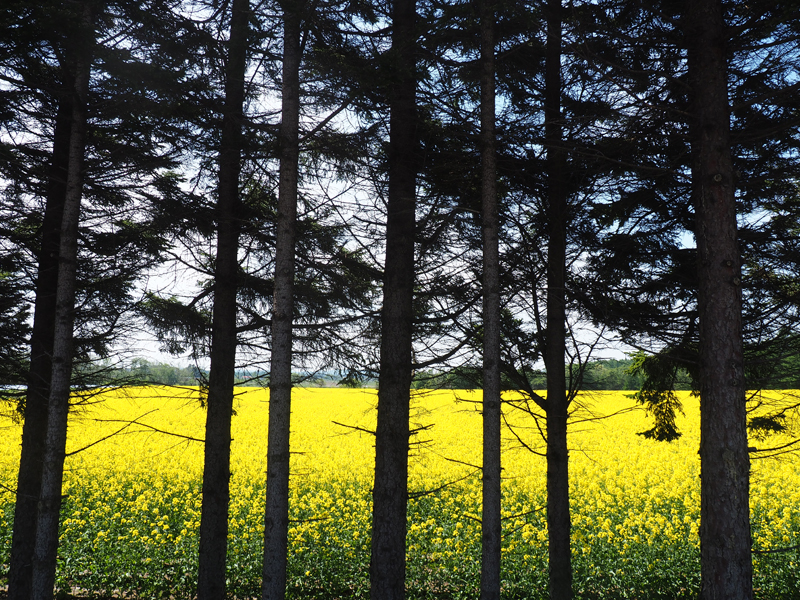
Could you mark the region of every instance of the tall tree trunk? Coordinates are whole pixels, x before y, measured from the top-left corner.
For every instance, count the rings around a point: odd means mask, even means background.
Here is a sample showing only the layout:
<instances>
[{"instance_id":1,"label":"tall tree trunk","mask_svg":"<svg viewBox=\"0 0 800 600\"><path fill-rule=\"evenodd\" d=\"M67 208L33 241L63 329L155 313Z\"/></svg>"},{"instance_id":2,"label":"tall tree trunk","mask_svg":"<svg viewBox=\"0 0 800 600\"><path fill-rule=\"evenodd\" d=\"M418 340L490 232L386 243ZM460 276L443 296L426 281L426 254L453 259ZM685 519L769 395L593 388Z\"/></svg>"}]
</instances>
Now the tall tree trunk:
<instances>
[{"instance_id":1,"label":"tall tree trunk","mask_svg":"<svg viewBox=\"0 0 800 600\"><path fill-rule=\"evenodd\" d=\"M560 102L562 90L561 75L562 13L561 0L547 0L547 34L545 88L545 132L547 151L547 216L549 227L547 278L547 312L545 362L547 378L547 516L549 540L549 574L550 596L551 600L569 600L572 596L572 579L570 537L569 486L567 432L568 401L565 377L566 336L565 332L566 312L565 267L566 259L566 230L568 222L568 210L565 185L566 157L563 145Z\"/></svg>"},{"instance_id":2,"label":"tall tree trunk","mask_svg":"<svg viewBox=\"0 0 800 600\"><path fill-rule=\"evenodd\" d=\"M262 597L266 600L281 600L285 597L287 560L290 462L290 421L292 384L291 377L292 361L293 287L295 272L295 231L298 183L300 83L299 74L301 55L300 8L296 2L286 1L284 5L282 116L280 135L280 160L272 333L272 342L265 520L265 548L262 585Z\"/></svg>"},{"instance_id":3,"label":"tall tree trunk","mask_svg":"<svg viewBox=\"0 0 800 600\"><path fill-rule=\"evenodd\" d=\"M70 140L73 116L71 95L67 93L60 98L55 124L52 156L45 210L41 227L33 327L31 338L30 366L25 401L21 452L14 520L9 578L9 600L28 600L31 592L33 555L35 536L30 534L36 529L47 428L47 410L52 370L52 360L58 278L60 234L67 184L70 155Z\"/></svg>"},{"instance_id":4,"label":"tall tree trunk","mask_svg":"<svg viewBox=\"0 0 800 600\"><path fill-rule=\"evenodd\" d=\"M415 0L395 0L392 9L392 78L390 108L389 172L383 300L381 315L381 352L379 378L375 476L374 482L370 576L372 600L399 600L404 598L409 428L409 411L412 359L412 313L416 192L415 22L416 14Z\"/></svg>"},{"instance_id":5,"label":"tall tree trunk","mask_svg":"<svg viewBox=\"0 0 800 600\"><path fill-rule=\"evenodd\" d=\"M224 600L225 593L229 495L231 431L235 359L237 344L236 328L239 227L237 211L239 204L239 178L241 158L241 137L244 97L244 81L248 43L249 0L234 0L232 4L228 53L225 71L225 100L219 156L219 177L217 207L217 243L214 276L214 302L205 442L198 572L198 600Z\"/></svg>"},{"instance_id":6,"label":"tall tree trunk","mask_svg":"<svg viewBox=\"0 0 800 600\"><path fill-rule=\"evenodd\" d=\"M482 541L481 600L500 600L501 530L501 405L500 350L499 215L496 191L495 84L494 6L492 0L480 0L481 42L481 147L483 272L483 322L484 334L483 357L483 446L482 485Z\"/></svg>"},{"instance_id":7,"label":"tall tree trunk","mask_svg":"<svg viewBox=\"0 0 800 600\"><path fill-rule=\"evenodd\" d=\"M749 459L747 446L745 390L743 367L741 265L737 237L736 203L730 143L730 121L727 85L726 33L720 0L692 0L687 2L684 32L688 50L689 81L691 89L692 191L696 214L696 236L698 248L698 303L700 339L701 445L701 599L706 600L748 600L753 596L749 496Z\"/></svg>"},{"instance_id":8,"label":"tall tree trunk","mask_svg":"<svg viewBox=\"0 0 800 600\"><path fill-rule=\"evenodd\" d=\"M78 233L82 193L87 117L87 101L94 41L91 6L83 3L77 16L80 20L79 35L70 41L71 45L65 53L68 63L63 69L74 83L66 188L60 227L57 282L55 302L51 374L47 408L47 422L34 546L30 597L34 600L52 599L56 572L63 474L66 446L73 353L76 275L78 255Z\"/></svg>"}]
</instances>

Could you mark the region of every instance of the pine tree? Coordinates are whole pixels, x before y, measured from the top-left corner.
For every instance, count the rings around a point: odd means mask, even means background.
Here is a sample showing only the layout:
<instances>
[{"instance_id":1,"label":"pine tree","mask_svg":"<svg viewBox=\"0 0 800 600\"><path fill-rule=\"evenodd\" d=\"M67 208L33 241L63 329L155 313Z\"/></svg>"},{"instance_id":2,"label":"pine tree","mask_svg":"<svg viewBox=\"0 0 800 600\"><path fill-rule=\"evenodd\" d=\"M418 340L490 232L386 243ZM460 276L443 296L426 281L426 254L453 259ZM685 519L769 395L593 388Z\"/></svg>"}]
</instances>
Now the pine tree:
<instances>
[{"instance_id":1,"label":"pine tree","mask_svg":"<svg viewBox=\"0 0 800 600\"><path fill-rule=\"evenodd\" d=\"M566 353L566 300L567 236L570 223L566 189L567 163L561 123L562 73L562 0L549 0L546 8L547 32L545 67L545 95L544 99L547 184L547 220L548 224L546 329L544 358L547 377L546 417L547 437L547 505L550 587L550 599L555 600L570 600L572 595L567 430L569 400L564 368Z\"/></svg>"},{"instance_id":2,"label":"pine tree","mask_svg":"<svg viewBox=\"0 0 800 600\"><path fill-rule=\"evenodd\" d=\"M154 134L165 134L164 120L153 120L165 96L154 90L147 99L141 92L142 81L159 69L152 65L142 68L133 82L127 69L135 70L164 29L175 25L175 21L163 18L170 8L159 5L151 15L160 26L148 31L152 37L146 42L133 14L139 8L128 5L90 5L100 17L88 30L80 29L82 21L73 11L81 8L16 2L3 6L2 24L5 34L3 72L8 84L4 97L11 118L4 123L9 131L27 131L29 135L12 138L3 170L13 216L7 223L8 240L23 253L37 257L38 264L26 266L26 273L36 273L36 279L22 284L36 296L27 394L19 406L24 417L22 449L9 582L11 597L30 598L34 543L38 543L38 586L54 576L58 516L55 504L60 502L59 473L64 451L59 442L71 385L85 385L87 369L73 369L73 363L80 365L107 355L115 338L126 329L125 313L133 305L132 286L145 266L152 266L153 254L158 252L158 210L143 218L140 209L152 202L179 195L177 182L164 172L175 165L172 145L164 139L153 145ZM67 260L74 272L75 309L69 309L69 289L57 290L60 269L63 284L73 277L58 263L69 166L74 169L71 194L73 225L67 228L74 245L77 238L77 259ZM85 43L111 77L89 77L91 104L75 109L75 49ZM65 402L57 407L62 423L52 421L47 459L47 500L39 502L42 485L48 402L55 392ZM107 46L94 44L95 33L117 25L124 27L131 45ZM83 141L72 138L77 109L89 122ZM60 326L59 364L52 364L56 324ZM35 535L40 505L47 509L47 526ZM82 199L83 205L78 235L72 229ZM58 372L60 390L50 389L55 367ZM55 304L59 293L62 299L61 307ZM169 70L163 80L173 78Z\"/></svg>"},{"instance_id":3,"label":"pine tree","mask_svg":"<svg viewBox=\"0 0 800 600\"><path fill-rule=\"evenodd\" d=\"M687 61L690 96L689 128L692 150L692 195L695 208L698 257L699 374L700 380L701 440L700 449L701 471L701 599L710 600L754 597L749 506L749 467L742 331L741 262L737 238L737 218L734 175L730 137L730 110L727 87L727 64L722 3L718 0L687 2L684 31L688 52Z\"/></svg>"},{"instance_id":4,"label":"pine tree","mask_svg":"<svg viewBox=\"0 0 800 600\"><path fill-rule=\"evenodd\" d=\"M219 182L217 190L217 237L213 287L214 297L210 352L210 369L207 401L198 578L198 599L203 600L224 600L225 596L230 469L231 423L233 414L234 376L237 347L237 318L238 264L240 220L240 175L242 156L242 128L250 10L248 0L233 0L230 11L230 31L225 58L224 106L219 151Z\"/></svg>"},{"instance_id":5,"label":"pine tree","mask_svg":"<svg viewBox=\"0 0 800 600\"><path fill-rule=\"evenodd\" d=\"M76 23L76 29L64 46L65 64L61 65L70 83L72 113L70 123L69 152L63 210L60 224L52 355L52 368L47 405L47 421L32 561L31 598L43 600L52 596L56 572L63 476L73 361L73 334L76 292L76 277L78 254L78 233L83 187L84 156L86 147L88 95L94 44L93 8L87 2L77 6L72 16Z\"/></svg>"},{"instance_id":6,"label":"pine tree","mask_svg":"<svg viewBox=\"0 0 800 600\"><path fill-rule=\"evenodd\" d=\"M501 406L500 303L499 210L497 193L495 112L496 108L495 81L495 3L484 0L478 3L481 25L480 77L481 89L480 111L481 117L481 185L482 207L481 211L483 260L483 402L482 518L481 523L482 539L481 600L500 600L501 540L502 529L501 518Z\"/></svg>"},{"instance_id":7,"label":"pine tree","mask_svg":"<svg viewBox=\"0 0 800 600\"><path fill-rule=\"evenodd\" d=\"M265 517L265 550L263 567L262 596L265 600L282 600L285 596L289 517L290 445L290 417L291 413L294 301L295 257L298 192L301 37L302 3L286 2L283 7L282 115L279 144L280 163L275 258L275 276L272 327L272 347L270 377L270 400Z\"/></svg>"},{"instance_id":8,"label":"pine tree","mask_svg":"<svg viewBox=\"0 0 800 600\"><path fill-rule=\"evenodd\" d=\"M409 414L412 361L412 303L415 275L414 258L416 190L416 33L415 29L416 7L414 0L395 0L392 5L392 47L390 53L392 75L390 89L390 123L388 165L389 172L386 232L386 250L381 317L381 341L372 526L370 580L372 600L399 600L405 597L405 549L408 488Z\"/></svg>"}]
</instances>

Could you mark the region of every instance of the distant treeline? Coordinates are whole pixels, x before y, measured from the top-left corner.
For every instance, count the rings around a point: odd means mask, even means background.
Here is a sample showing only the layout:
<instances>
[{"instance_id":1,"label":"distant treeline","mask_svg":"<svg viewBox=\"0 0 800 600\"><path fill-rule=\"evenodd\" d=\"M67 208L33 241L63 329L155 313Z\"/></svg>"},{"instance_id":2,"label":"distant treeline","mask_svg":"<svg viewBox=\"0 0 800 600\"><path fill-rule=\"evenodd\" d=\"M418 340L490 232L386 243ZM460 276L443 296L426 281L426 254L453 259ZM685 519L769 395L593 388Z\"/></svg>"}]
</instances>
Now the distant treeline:
<instances>
[{"instance_id":1,"label":"distant treeline","mask_svg":"<svg viewBox=\"0 0 800 600\"><path fill-rule=\"evenodd\" d=\"M118 385L201 385L207 380L208 372L196 366L183 367L137 358L124 367L96 366L88 369L84 367L77 375L80 380L89 385L113 384ZM643 375L632 369L634 361L630 359L591 360L585 367L581 389L588 390L621 390L636 391L642 389ZM479 368L459 367L445 372L422 371L415 373L412 384L415 389L475 389L481 387L481 372ZM295 377L295 385L307 387L376 387L377 381L367 378L356 383L336 373L324 372L313 375L299 373ZM800 389L800 358L785 358L779 368L771 368L766 388L777 389ZM262 370L236 370L236 386L269 386L269 373ZM691 378L687 372L679 371L674 390L692 390ZM530 378L532 389L546 389L546 376L544 371L534 371ZM507 381L505 387L510 390L513 386ZM3 384L19 384L15 381Z\"/></svg>"},{"instance_id":2,"label":"distant treeline","mask_svg":"<svg viewBox=\"0 0 800 600\"><path fill-rule=\"evenodd\" d=\"M140 384L167 385L196 385L207 379L208 372L195 366L180 367L164 363L151 362L145 359L138 358L131 361L129 365L120 368L106 369L105 383L114 384L129 384L133 385Z\"/></svg>"},{"instance_id":3,"label":"distant treeline","mask_svg":"<svg viewBox=\"0 0 800 600\"><path fill-rule=\"evenodd\" d=\"M645 382L642 370L634 368L636 363L633 359L607 359L587 362L579 389L585 390L636 391L641 390ZM800 356L784 356L780 360L770 359L752 360L746 366L746 375L753 389L800 389ZM444 372L423 371L415 374L412 385L416 388L451 389L477 389L481 387L482 373L480 368L470 367L460 367ZM674 390L693 390L692 378L687 370L678 369L672 386ZM529 378L531 388L535 390L546 390L546 373L542 370L532 372ZM503 387L510 390L516 387L506 380ZM655 385L655 381L650 381L649 386ZM569 369L566 380L570 381Z\"/></svg>"},{"instance_id":4,"label":"distant treeline","mask_svg":"<svg viewBox=\"0 0 800 600\"><path fill-rule=\"evenodd\" d=\"M150 362L144 359L135 359L128 367L108 371L109 383L125 382L167 385L196 385L207 377L207 372L194 366L180 367L163 363ZM629 372L633 361L627 360L599 360L588 363L584 372L582 389L595 390L640 390L642 383L642 375ZM453 389L472 389L481 387L480 369L461 367L445 372L422 371L415 373L412 384L414 388ZM296 375L296 384L309 387L354 387L354 383L343 384L341 375L324 372L311 376ZM268 371L236 371L236 385L267 386L269 381ZM546 389L546 377L544 371L535 371L531 377L532 389ZM687 375L679 381L678 389L690 389L690 381ZM360 382L361 387L375 387L376 381L367 379Z\"/></svg>"},{"instance_id":5,"label":"distant treeline","mask_svg":"<svg viewBox=\"0 0 800 600\"><path fill-rule=\"evenodd\" d=\"M633 361L629 359L610 359L591 361L585 366L581 388L585 390L640 390L643 382L642 375L631 371ZM477 368L467 368L461 367L445 372L421 372L414 375L414 388L468 389L481 387L481 371ZM529 378L532 389L539 390L546 389L546 375L544 370L532 372ZM677 389L690 389L690 378L686 375L679 378ZM504 388L513 388L510 382L505 382Z\"/></svg>"},{"instance_id":6,"label":"distant treeline","mask_svg":"<svg viewBox=\"0 0 800 600\"><path fill-rule=\"evenodd\" d=\"M104 367L98 370L99 378L106 384L153 385L172 385L181 386L188 385L192 386L206 384L208 377L208 371L195 365L181 367L159 362L151 362L142 358L135 358L128 366L112 368ZM251 370L242 369L235 371L235 386L250 386L267 387L269 382L269 372L256 369ZM315 385L316 381L322 386L326 385L322 379L317 377L302 377L298 375L296 382L307 385Z\"/></svg>"},{"instance_id":7,"label":"distant treeline","mask_svg":"<svg viewBox=\"0 0 800 600\"><path fill-rule=\"evenodd\" d=\"M182 367L160 362L152 362L142 358L136 358L124 366L95 363L76 369L75 376L77 386L116 385L202 385L207 381L208 371L193 365ZM632 359L621 360L600 360L587 363L584 373L582 389L593 390L640 390L643 376L631 372ZM458 367L445 372L421 371L415 373L412 384L415 389L425 388L440 389L475 389L481 387L481 372L480 368ZM295 385L307 387L376 387L377 381L367 378L355 380L330 371L314 374L295 374ZM235 380L236 386L269 386L269 372L261 370L237 370ZM546 389L546 379L544 371L534 371L530 377L532 389ZM677 389L690 389L690 379L687 375L679 379ZM514 386L506 382L506 389Z\"/></svg>"}]
</instances>

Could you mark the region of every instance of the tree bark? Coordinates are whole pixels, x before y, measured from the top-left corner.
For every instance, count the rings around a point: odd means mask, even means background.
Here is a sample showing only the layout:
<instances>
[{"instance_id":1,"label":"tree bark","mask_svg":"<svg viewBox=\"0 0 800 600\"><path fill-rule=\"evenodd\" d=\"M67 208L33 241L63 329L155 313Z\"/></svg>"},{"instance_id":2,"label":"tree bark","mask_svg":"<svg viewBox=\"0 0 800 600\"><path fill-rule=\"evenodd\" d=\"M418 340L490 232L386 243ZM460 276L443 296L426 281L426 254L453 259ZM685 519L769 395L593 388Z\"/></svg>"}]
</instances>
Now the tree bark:
<instances>
[{"instance_id":1,"label":"tree bark","mask_svg":"<svg viewBox=\"0 0 800 600\"><path fill-rule=\"evenodd\" d=\"M47 407L47 421L34 545L30 597L34 600L52 599L56 572L63 474L65 456L73 358L73 346L76 276L78 253L78 231L81 205L87 118L87 103L94 39L91 6L82 4L78 16L80 20L79 35L74 38L65 53L67 63L63 68L73 83L71 127L69 137L69 158L62 216L60 227L57 281L55 303L50 385Z\"/></svg>"},{"instance_id":2,"label":"tree bark","mask_svg":"<svg viewBox=\"0 0 800 600\"><path fill-rule=\"evenodd\" d=\"M35 531L38 514L38 500L41 490L45 442L47 431L47 410L52 370L52 360L58 278L60 234L67 184L70 154L70 142L73 114L71 93L64 93L60 99L54 129L54 138L46 204L41 227L33 327L31 335L30 364L25 401L21 451L14 519L9 577L9 600L28 600L31 594L33 557L35 536L30 533Z\"/></svg>"},{"instance_id":3,"label":"tree bark","mask_svg":"<svg viewBox=\"0 0 800 600\"><path fill-rule=\"evenodd\" d=\"M409 409L412 362L412 306L414 275L414 247L416 192L415 22L416 14L415 0L395 0L392 9L392 77L390 108L389 172L383 300L381 315L381 351L379 379L375 474L374 484L370 576L372 600L399 600L404 598L409 428Z\"/></svg>"},{"instance_id":4,"label":"tree bark","mask_svg":"<svg viewBox=\"0 0 800 600\"><path fill-rule=\"evenodd\" d=\"M265 548L262 585L262 597L266 600L284 600L286 588L290 463L290 425L292 385L291 376L292 361L293 287L295 272L295 229L297 208L299 143L299 131L301 36L299 3L284 2L282 117L280 133L280 161L272 332L272 342L265 520Z\"/></svg>"},{"instance_id":5,"label":"tree bark","mask_svg":"<svg viewBox=\"0 0 800 600\"><path fill-rule=\"evenodd\" d=\"M692 145L692 192L696 215L696 235L698 250L698 302L700 346L701 437L700 447L701 469L701 599L706 600L745 600L753 597L749 495L749 461L746 426L746 401L743 365L741 265L737 236L736 203L730 140L730 112L727 88L726 34L721 3L717 0L692 0L687 3L684 32L688 51L689 84L691 89L690 130Z\"/></svg>"},{"instance_id":6,"label":"tree bark","mask_svg":"<svg viewBox=\"0 0 800 600\"><path fill-rule=\"evenodd\" d=\"M248 43L249 0L234 0L232 4L228 55L225 70L225 100L219 158L219 177L217 207L217 243L214 276L214 302L205 442L198 572L198 600L224 600L225 593L229 495L232 406L236 349L237 283L239 236L240 227L237 212L239 204L239 178L241 158L241 137L244 97L244 81Z\"/></svg>"},{"instance_id":7,"label":"tree bark","mask_svg":"<svg viewBox=\"0 0 800 600\"><path fill-rule=\"evenodd\" d=\"M494 6L492 0L481 0L479 4L481 25L481 149L483 270L483 431L481 600L500 600L501 532L501 400L500 355L499 211L496 190L495 84Z\"/></svg>"},{"instance_id":8,"label":"tree bark","mask_svg":"<svg viewBox=\"0 0 800 600\"><path fill-rule=\"evenodd\" d=\"M568 600L572 598L572 579L570 537L569 485L567 431L568 403L565 376L566 335L565 331L566 313L565 273L566 269L566 230L568 222L568 210L565 184L566 156L563 144L560 102L562 90L561 75L562 13L561 0L548 0L546 12L547 18L547 34L545 86L545 133L547 152L546 166L548 187L547 212L549 231L547 278L547 309L545 363L547 380L547 408L546 415L547 437L547 517L549 540L549 571L550 599L555 600Z\"/></svg>"}]
</instances>

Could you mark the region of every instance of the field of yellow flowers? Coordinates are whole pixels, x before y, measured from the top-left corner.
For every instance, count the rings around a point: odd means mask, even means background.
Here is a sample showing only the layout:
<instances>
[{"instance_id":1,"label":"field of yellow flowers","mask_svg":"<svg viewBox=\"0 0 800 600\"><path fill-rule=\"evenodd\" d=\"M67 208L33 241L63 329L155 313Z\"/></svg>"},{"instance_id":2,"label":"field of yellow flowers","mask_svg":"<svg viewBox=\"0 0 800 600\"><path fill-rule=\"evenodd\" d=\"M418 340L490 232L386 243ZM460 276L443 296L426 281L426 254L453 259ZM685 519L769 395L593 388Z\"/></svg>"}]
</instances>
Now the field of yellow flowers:
<instances>
[{"instance_id":1,"label":"field of yellow flowers","mask_svg":"<svg viewBox=\"0 0 800 600\"><path fill-rule=\"evenodd\" d=\"M109 391L86 398L75 410L70 425L64 492L58 585L65 590L87 590L98 594L129 593L144 597L193 597L199 529L204 413L196 389L147 387ZM579 397L570 432L574 576L576 595L581 598L696 598L699 585L699 420L697 399L684 395L685 414L678 420L684 436L674 443L653 442L635 434L649 427L646 415L623 393L596 393ZM376 398L374 390L296 389L293 404L289 595L294 598L359 598L368 597L369 526ZM408 533L408 598L476 598L479 590L480 524L480 394L468 391L420 392L413 397L413 426L419 430L412 442ZM511 396L505 411L503 581L504 598L546 598L545 468L537 420L519 408L520 400ZM229 592L237 598L258 596L260 583L268 398L266 389L239 388L233 436L232 496L228 568ZM800 561L797 551L777 552L800 544L800 475L796 456L753 461L751 497L758 598L799 599ZM0 565L7 569L21 428L8 417L0 417Z\"/></svg>"}]
</instances>

